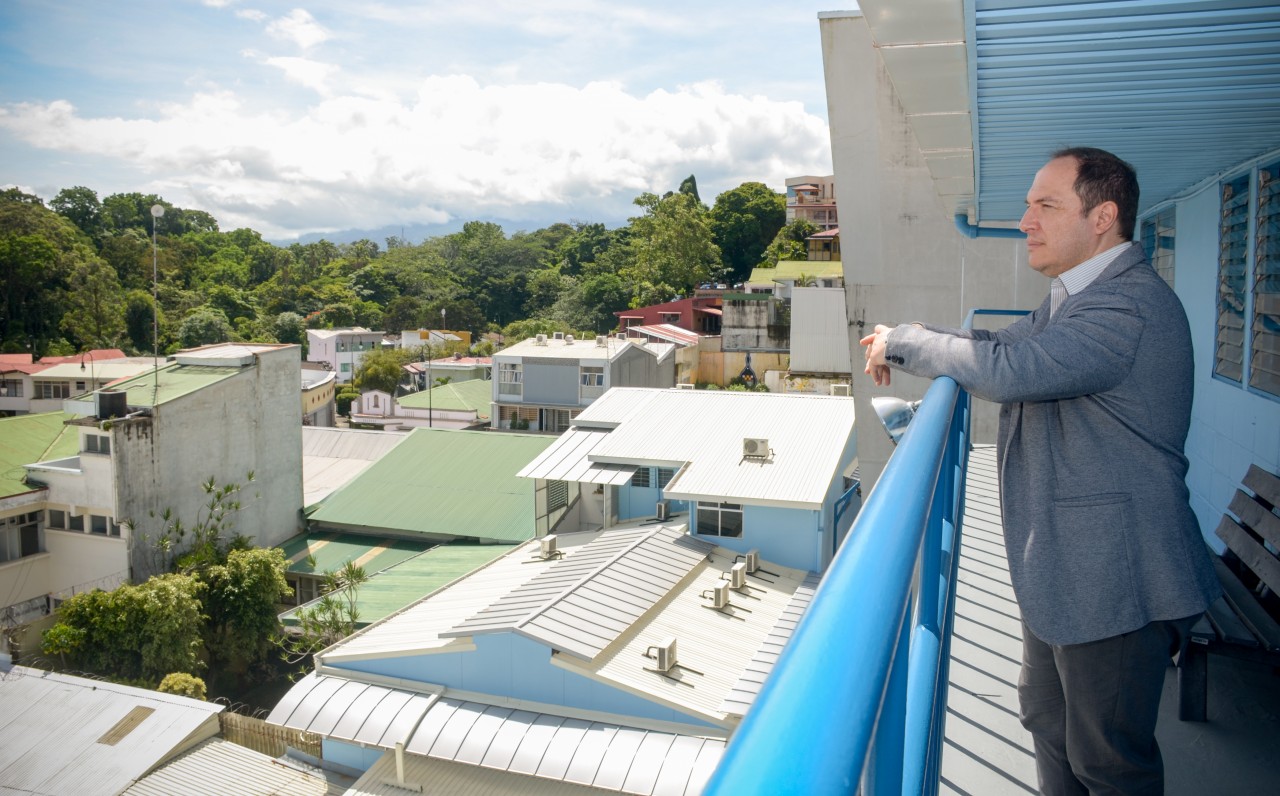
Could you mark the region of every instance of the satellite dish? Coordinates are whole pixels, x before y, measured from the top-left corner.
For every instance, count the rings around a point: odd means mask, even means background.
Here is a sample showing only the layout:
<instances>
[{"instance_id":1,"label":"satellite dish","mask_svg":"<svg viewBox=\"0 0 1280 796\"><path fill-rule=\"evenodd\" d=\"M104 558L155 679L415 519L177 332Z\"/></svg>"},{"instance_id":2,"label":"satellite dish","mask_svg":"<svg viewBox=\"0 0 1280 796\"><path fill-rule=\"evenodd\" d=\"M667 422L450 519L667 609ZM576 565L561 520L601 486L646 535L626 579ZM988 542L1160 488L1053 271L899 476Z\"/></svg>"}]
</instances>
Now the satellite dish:
<instances>
[{"instance_id":1,"label":"satellite dish","mask_svg":"<svg viewBox=\"0 0 1280 796\"><path fill-rule=\"evenodd\" d=\"M871 403L879 419L893 443L896 447L919 407L921 401L908 402L900 398L887 396L872 397Z\"/></svg>"}]
</instances>

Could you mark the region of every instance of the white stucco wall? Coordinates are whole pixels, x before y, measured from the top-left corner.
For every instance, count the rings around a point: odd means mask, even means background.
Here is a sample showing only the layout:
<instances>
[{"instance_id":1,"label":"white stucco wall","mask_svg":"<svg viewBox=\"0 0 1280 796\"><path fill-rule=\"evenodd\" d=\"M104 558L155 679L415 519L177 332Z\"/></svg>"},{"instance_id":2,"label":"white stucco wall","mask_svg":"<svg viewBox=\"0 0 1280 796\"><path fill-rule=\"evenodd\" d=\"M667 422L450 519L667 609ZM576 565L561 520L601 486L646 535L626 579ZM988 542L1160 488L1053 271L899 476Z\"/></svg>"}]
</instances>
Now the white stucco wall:
<instances>
[{"instance_id":1,"label":"white stucco wall","mask_svg":"<svg viewBox=\"0 0 1280 796\"><path fill-rule=\"evenodd\" d=\"M212 476L218 484L241 483L237 528L262 547L278 544L301 530L302 486L301 422L298 406L300 348L290 346L259 353L256 365L244 368L232 377L161 404L153 418L141 418L116 424L113 430L120 518L131 520L135 530L134 575L143 575L149 558L145 553L146 537L156 538L164 524L150 514L159 515L168 507L190 527L208 500L200 485ZM256 481L246 484L246 474L252 470Z\"/></svg>"},{"instance_id":2,"label":"white stucco wall","mask_svg":"<svg viewBox=\"0 0 1280 796\"><path fill-rule=\"evenodd\" d=\"M57 597L66 598L73 594L100 588L107 591L125 583L129 575L129 552L127 540L91 534L46 529L44 536L46 548L51 558L46 591Z\"/></svg>"},{"instance_id":3,"label":"white stucco wall","mask_svg":"<svg viewBox=\"0 0 1280 796\"><path fill-rule=\"evenodd\" d=\"M1032 309L1040 303L1048 291L1048 281L1028 269L1021 241L991 238L969 239L960 234L939 198L918 145L862 17L851 15L820 20L835 176L841 223L841 237L852 356L858 366L863 351L856 342L880 323L892 325L916 320L959 326L970 308ZM857 365L852 368L858 418L874 418L870 397L891 394L910 400L922 397L929 382L895 373L891 388L876 388ZM874 422L858 422L858 447L864 484L873 485L892 450L885 432ZM972 438L978 442L995 440L994 417L987 413L977 417Z\"/></svg>"}]
</instances>

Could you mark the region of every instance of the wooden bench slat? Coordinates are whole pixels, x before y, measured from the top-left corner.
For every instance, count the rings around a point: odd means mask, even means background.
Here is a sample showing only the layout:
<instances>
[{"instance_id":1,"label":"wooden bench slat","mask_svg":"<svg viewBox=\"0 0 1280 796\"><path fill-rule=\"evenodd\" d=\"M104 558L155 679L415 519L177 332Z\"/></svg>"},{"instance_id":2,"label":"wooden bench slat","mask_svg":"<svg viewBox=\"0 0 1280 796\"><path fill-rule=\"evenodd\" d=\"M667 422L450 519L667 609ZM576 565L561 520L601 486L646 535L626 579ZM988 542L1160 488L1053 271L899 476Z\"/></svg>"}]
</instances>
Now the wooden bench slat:
<instances>
[{"instance_id":1,"label":"wooden bench slat","mask_svg":"<svg viewBox=\"0 0 1280 796\"><path fill-rule=\"evenodd\" d=\"M1216 554L1213 561L1227 598L1246 625L1268 649L1280 649L1280 625L1268 615L1252 593ZM1236 525L1225 516L1218 530L1221 537L1224 525ZM1243 531L1235 526L1235 531L1247 539Z\"/></svg>"},{"instance_id":2,"label":"wooden bench slat","mask_svg":"<svg viewBox=\"0 0 1280 796\"><path fill-rule=\"evenodd\" d=\"M1229 511L1239 519L1241 525L1249 528L1274 547L1280 548L1280 518L1263 506L1259 504L1255 498L1237 490L1229 506Z\"/></svg>"},{"instance_id":3,"label":"wooden bench slat","mask_svg":"<svg viewBox=\"0 0 1280 796\"><path fill-rule=\"evenodd\" d=\"M1228 643L1255 648L1260 646L1256 637L1231 608L1224 598L1219 598L1210 605L1206 615L1218 637Z\"/></svg>"},{"instance_id":4,"label":"wooden bench slat","mask_svg":"<svg viewBox=\"0 0 1280 796\"><path fill-rule=\"evenodd\" d=\"M1217 529L1217 534L1253 573L1275 592L1280 593L1280 560L1258 543L1238 524L1228 517L1224 516Z\"/></svg>"},{"instance_id":5,"label":"wooden bench slat","mask_svg":"<svg viewBox=\"0 0 1280 796\"><path fill-rule=\"evenodd\" d=\"M1280 478L1252 463L1242 482L1248 488L1273 506L1280 505Z\"/></svg>"}]
</instances>

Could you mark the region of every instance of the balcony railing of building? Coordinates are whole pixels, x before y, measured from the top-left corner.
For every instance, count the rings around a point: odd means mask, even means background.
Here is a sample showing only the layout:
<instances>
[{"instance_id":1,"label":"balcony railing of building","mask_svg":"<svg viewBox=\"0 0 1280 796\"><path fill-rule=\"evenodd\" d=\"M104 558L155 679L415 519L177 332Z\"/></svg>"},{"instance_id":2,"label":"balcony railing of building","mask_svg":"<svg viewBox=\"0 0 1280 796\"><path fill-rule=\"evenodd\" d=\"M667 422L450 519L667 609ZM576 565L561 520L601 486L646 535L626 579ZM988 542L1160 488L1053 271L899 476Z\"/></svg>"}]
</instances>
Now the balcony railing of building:
<instances>
[{"instance_id":1,"label":"balcony railing of building","mask_svg":"<svg viewBox=\"0 0 1280 796\"><path fill-rule=\"evenodd\" d=\"M969 446L970 397L951 378L939 377L930 387L907 431L864 504L846 540L751 709L737 729L704 793L710 796L796 793L933 794L938 788L946 699L947 677L963 497ZM972 310L964 326L971 329L976 315L1021 315L1025 312Z\"/></svg>"}]
</instances>

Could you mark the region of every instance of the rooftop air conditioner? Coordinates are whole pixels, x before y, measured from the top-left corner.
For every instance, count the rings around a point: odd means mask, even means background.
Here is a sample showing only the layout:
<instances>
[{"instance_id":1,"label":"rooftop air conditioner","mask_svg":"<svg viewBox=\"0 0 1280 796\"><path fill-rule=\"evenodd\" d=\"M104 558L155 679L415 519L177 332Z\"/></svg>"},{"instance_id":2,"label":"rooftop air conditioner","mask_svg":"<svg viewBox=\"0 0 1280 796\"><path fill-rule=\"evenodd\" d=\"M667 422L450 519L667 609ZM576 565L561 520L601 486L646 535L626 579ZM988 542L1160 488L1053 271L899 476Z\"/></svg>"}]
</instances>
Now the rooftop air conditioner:
<instances>
[{"instance_id":1,"label":"rooftop air conditioner","mask_svg":"<svg viewBox=\"0 0 1280 796\"><path fill-rule=\"evenodd\" d=\"M670 505L668 501L663 500L656 503L656 516L659 521L664 521L670 518Z\"/></svg>"},{"instance_id":2,"label":"rooftop air conditioner","mask_svg":"<svg viewBox=\"0 0 1280 796\"><path fill-rule=\"evenodd\" d=\"M655 670L662 673L668 673L677 663L677 645L675 637L667 637L658 644L649 646L645 653L646 657L656 660Z\"/></svg>"},{"instance_id":3,"label":"rooftop air conditioner","mask_svg":"<svg viewBox=\"0 0 1280 796\"><path fill-rule=\"evenodd\" d=\"M558 541L557 536L552 534L540 538L540 554L543 559L555 558L558 554Z\"/></svg>"},{"instance_id":4,"label":"rooftop air conditioner","mask_svg":"<svg viewBox=\"0 0 1280 796\"><path fill-rule=\"evenodd\" d=\"M749 458L768 458L770 451L768 440L764 438L744 438L743 443L743 456Z\"/></svg>"},{"instance_id":5,"label":"rooftop air conditioner","mask_svg":"<svg viewBox=\"0 0 1280 796\"><path fill-rule=\"evenodd\" d=\"M746 566L746 574L754 574L760 567L760 557L758 549L752 549L746 553L744 562Z\"/></svg>"},{"instance_id":6,"label":"rooftop air conditioner","mask_svg":"<svg viewBox=\"0 0 1280 796\"><path fill-rule=\"evenodd\" d=\"M597 347L606 347L608 338L607 335L597 335L595 339Z\"/></svg>"},{"instance_id":7,"label":"rooftop air conditioner","mask_svg":"<svg viewBox=\"0 0 1280 796\"><path fill-rule=\"evenodd\" d=\"M830 385L830 395L835 396L842 396L847 397L851 395L850 385L846 383L834 383Z\"/></svg>"},{"instance_id":8,"label":"rooftop air conditioner","mask_svg":"<svg viewBox=\"0 0 1280 796\"><path fill-rule=\"evenodd\" d=\"M716 609L722 609L728 606L730 595L730 582L725 580L719 580L713 589L705 590L701 593L701 597L705 599L709 597L713 603L709 607Z\"/></svg>"},{"instance_id":9,"label":"rooftop air conditioner","mask_svg":"<svg viewBox=\"0 0 1280 796\"><path fill-rule=\"evenodd\" d=\"M730 587L735 590L740 590L746 586L747 567L746 562L736 562L732 567L728 574Z\"/></svg>"},{"instance_id":10,"label":"rooftop air conditioner","mask_svg":"<svg viewBox=\"0 0 1280 796\"><path fill-rule=\"evenodd\" d=\"M683 382L678 384L677 382L676 389L691 390L695 389L695 384L691 383Z\"/></svg>"},{"instance_id":11,"label":"rooftop air conditioner","mask_svg":"<svg viewBox=\"0 0 1280 796\"><path fill-rule=\"evenodd\" d=\"M564 332L553 332L553 339L558 340L564 340Z\"/></svg>"},{"instance_id":12,"label":"rooftop air conditioner","mask_svg":"<svg viewBox=\"0 0 1280 796\"><path fill-rule=\"evenodd\" d=\"M628 339L626 332L616 332L616 339L624 341Z\"/></svg>"},{"instance_id":13,"label":"rooftop air conditioner","mask_svg":"<svg viewBox=\"0 0 1280 796\"><path fill-rule=\"evenodd\" d=\"M544 334L537 334L535 337L535 345L547 345L547 336Z\"/></svg>"}]
</instances>

